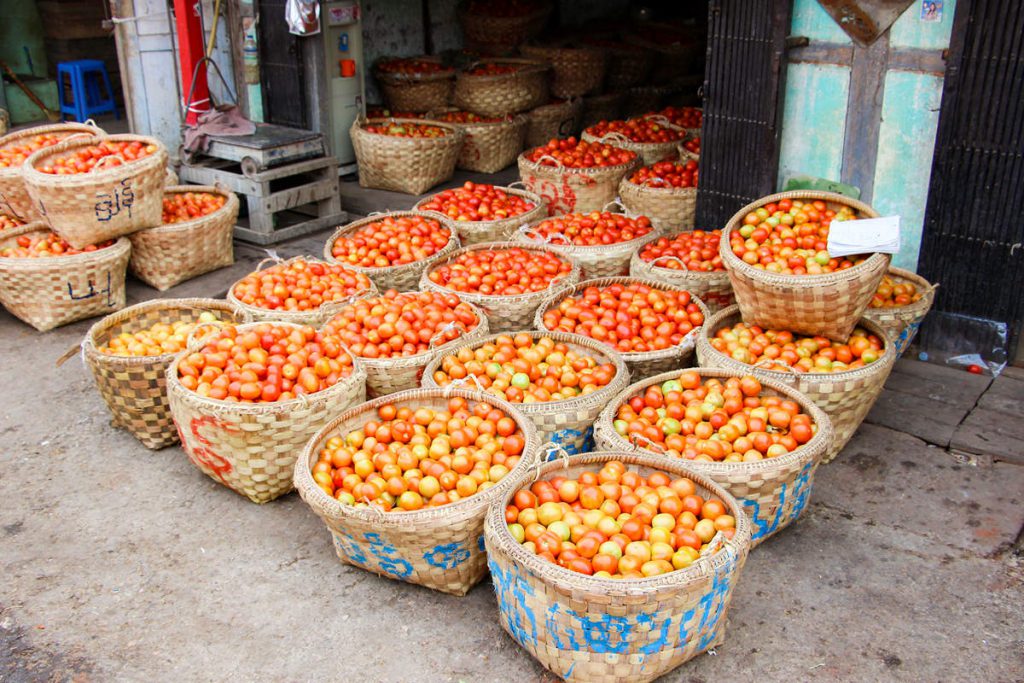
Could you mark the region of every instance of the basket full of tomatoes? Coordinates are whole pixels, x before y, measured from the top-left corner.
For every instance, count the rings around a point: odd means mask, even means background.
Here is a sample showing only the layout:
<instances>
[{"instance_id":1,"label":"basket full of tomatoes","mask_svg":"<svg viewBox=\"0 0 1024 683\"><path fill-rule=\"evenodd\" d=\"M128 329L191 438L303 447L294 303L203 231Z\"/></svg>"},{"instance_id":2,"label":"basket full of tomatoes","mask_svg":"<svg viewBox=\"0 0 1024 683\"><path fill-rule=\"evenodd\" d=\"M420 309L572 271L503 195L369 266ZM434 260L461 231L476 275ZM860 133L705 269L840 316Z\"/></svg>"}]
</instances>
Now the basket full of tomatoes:
<instances>
[{"instance_id":1,"label":"basket full of tomatoes","mask_svg":"<svg viewBox=\"0 0 1024 683\"><path fill-rule=\"evenodd\" d=\"M524 56L552 64L552 74L550 86L552 95L565 98L582 96L591 93L599 92L603 86L608 64L608 52L603 48L586 44L574 44L570 42L557 45L548 44L524 45L519 48Z\"/></svg>"},{"instance_id":2,"label":"basket full of tomatoes","mask_svg":"<svg viewBox=\"0 0 1024 683\"><path fill-rule=\"evenodd\" d=\"M728 368L753 374L760 379L781 382L794 388L811 400L830 417L835 437L822 462L833 460L854 434L878 397L894 365L896 357L892 340L881 326L864 317L848 338L839 343L823 336L805 336L787 329L772 329L749 324L741 320L739 307L733 306L719 312L709 320L697 338L697 354L700 365Z\"/></svg>"},{"instance_id":3,"label":"basket full of tomatoes","mask_svg":"<svg viewBox=\"0 0 1024 683\"><path fill-rule=\"evenodd\" d=\"M568 681L650 681L723 642L731 599L750 549L751 524L737 500L722 486L690 464L648 454L619 450L577 455L544 464L516 480L487 514L484 539L502 626L516 642L552 672Z\"/></svg>"},{"instance_id":4,"label":"basket full of tomatoes","mask_svg":"<svg viewBox=\"0 0 1024 683\"><path fill-rule=\"evenodd\" d=\"M418 211L378 214L342 226L326 241L323 259L364 274L372 280L379 290L395 289L401 291L415 289L423 272L434 259L443 258L458 249L460 242L452 222L442 217Z\"/></svg>"},{"instance_id":5,"label":"basket full of tomatoes","mask_svg":"<svg viewBox=\"0 0 1024 683\"><path fill-rule=\"evenodd\" d=\"M501 58L473 63L457 74L452 102L459 108L482 116L497 117L524 112L539 106L549 99L548 79L550 65L543 61L513 58Z\"/></svg>"},{"instance_id":6,"label":"basket full of tomatoes","mask_svg":"<svg viewBox=\"0 0 1024 683\"><path fill-rule=\"evenodd\" d=\"M376 188L417 195L451 178L466 134L455 125L434 121L394 118L390 119L357 120L351 125L350 133L359 169L359 182L361 187Z\"/></svg>"},{"instance_id":7,"label":"basket full of tomatoes","mask_svg":"<svg viewBox=\"0 0 1024 683\"><path fill-rule=\"evenodd\" d=\"M565 213L599 211L615 198L619 182L639 164L639 158L635 152L597 142L578 141L574 136L564 139L552 139L546 144L524 152L518 159L520 177L527 188L544 198L548 203L549 216Z\"/></svg>"},{"instance_id":8,"label":"basket full of tomatoes","mask_svg":"<svg viewBox=\"0 0 1024 683\"><path fill-rule=\"evenodd\" d=\"M664 117L653 113L625 120L601 121L584 129L582 139L588 142L603 142L636 152L641 158L644 164L654 164L677 154L677 144L687 136L687 131L674 125Z\"/></svg>"},{"instance_id":9,"label":"basket full of tomatoes","mask_svg":"<svg viewBox=\"0 0 1024 683\"><path fill-rule=\"evenodd\" d=\"M771 195L753 202L736 213L723 231L720 251L745 322L810 335L822 335L841 342L847 339L868 306L889 266L890 255L880 253L834 257L827 250L829 229L832 222L878 217L877 213L869 206L855 199L828 192L793 191Z\"/></svg>"},{"instance_id":10,"label":"basket full of tomatoes","mask_svg":"<svg viewBox=\"0 0 1024 683\"><path fill-rule=\"evenodd\" d=\"M511 237L520 225L538 220L547 213L546 204L540 196L527 190L466 181L461 187L448 189L424 199L415 205L414 210L439 213L453 221L462 245L466 246L484 242L501 241Z\"/></svg>"},{"instance_id":11,"label":"basket full of tomatoes","mask_svg":"<svg viewBox=\"0 0 1024 683\"><path fill-rule=\"evenodd\" d=\"M520 114L512 114L494 117L483 116L454 108L437 108L428 115L429 119L452 124L463 130L466 136L456 163L456 168L483 173L495 173L513 164L523 148L527 127L527 118Z\"/></svg>"},{"instance_id":12,"label":"basket full of tomatoes","mask_svg":"<svg viewBox=\"0 0 1024 683\"><path fill-rule=\"evenodd\" d=\"M38 330L45 331L79 320L109 313L123 308L126 302L125 279L131 246L127 238L105 240L77 250L40 221L6 229L0 236L0 303L12 314Z\"/></svg>"},{"instance_id":13,"label":"basket full of tomatoes","mask_svg":"<svg viewBox=\"0 0 1024 683\"><path fill-rule=\"evenodd\" d=\"M685 155L676 160L664 160L644 166L623 178L618 187L619 196L624 206L630 211L647 216L656 227L667 230L683 230L693 228L694 223L699 171L697 159Z\"/></svg>"},{"instance_id":14,"label":"basket full of tomatoes","mask_svg":"<svg viewBox=\"0 0 1024 683\"><path fill-rule=\"evenodd\" d=\"M328 527L339 560L384 576L461 596L481 580L487 571L482 535L487 509L505 497L511 486L533 463L539 441L532 423L509 403L495 397L460 388L442 390L434 388L405 391L359 405L335 417L310 439L294 468L294 482L303 499Z\"/></svg>"},{"instance_id":15,"label":"basket full of tomatoes","mask_svg":"<svg viewBox=\"0 0 1024 683\"><path fill-rule=\"evenodd\" d=\"M937 285L933 285L924 278L914 272L890 266L864 314L865 319L874 322L888 334L898 359L902 355L913 339L934 301Z\"/></svg>"},{"instance_id":16,"label":"basket full of tomatoes","mask_svg":"<svg viewBox=\"0 0 1024 683\"><path fill-rule=\"evenodd\" d=\"M748 370L700 367L688 370L667 372L632 384L605 408L594 425L597 449L640 449L673 461L681 461L720 484L739 501L753 525L751 544L758 544L796 520L806 508L817 467L830 447L834 433L828 416L808 398L783 382L756 377Z\"/></svg>"},{"instance_id":17,"label":"basket full of tomatoes","mask_svg":"<svg viewBox=\"0 0 1024 683\"><path fill-rule=\"evenodd\" d=\"M457 7L457 17L469 48L488 54L501 54L514 50L523 43L540 34L553 10L553 3L548 0L462 0Z\"/></svg>"},{"instance_id":18,"label":"basket full of tomatoes","mask_svg":"<svg viewBox=\"0 0 1024 683\"><path fill-rule=\"evenodd\" d=\"M684 289L699 297L712 313L733 304L734 298L729 278L719 252L720 230L695 230L670 236L661 236L650 239L632 255L630 266L630 275Z\"/></svg>"},{"instance_id":19,"label":"basket full of tomatoes","mask_svg":"<svg viewBox=\"0 0 1024 683\"><path fill-rule=\"evenodd\" d=\"M129 236L132 246L132 255L129 265L133 275L160 291L164 291L175 285L199 275L234 264L233 232L239 209L239 200L234 193L217 186L169 186L164 190L162 226L137 231Z\"/></svg>"},{"instance_id":20,"label":"basket full of tomatoes","mask_svg":"<svg viewBox=\"0 0 1024 683\"><path fill-rule=\"evenodd\" d=\"M387 106L392 110L423 113L448 105L454 87L455 69L443 64L440 58L432 56L402 58L386 57L378 61L374 70L374 75L381 88Z\"/></svg>"}]
</instances>

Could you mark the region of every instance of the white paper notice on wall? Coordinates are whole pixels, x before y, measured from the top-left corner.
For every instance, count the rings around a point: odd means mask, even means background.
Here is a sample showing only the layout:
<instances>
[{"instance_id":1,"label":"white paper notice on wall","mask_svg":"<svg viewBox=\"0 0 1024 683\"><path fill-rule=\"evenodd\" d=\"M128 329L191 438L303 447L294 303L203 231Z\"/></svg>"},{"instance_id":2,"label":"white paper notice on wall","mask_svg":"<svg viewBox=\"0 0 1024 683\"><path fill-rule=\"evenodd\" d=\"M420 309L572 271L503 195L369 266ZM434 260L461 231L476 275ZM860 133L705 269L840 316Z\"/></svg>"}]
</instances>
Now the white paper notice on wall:
<instances>
[{"instance_id":1,"label":"white paper notice on wall","mask_svg":"<svg viewBox=\"0 0 1024 683\"><path fill-rule=\"evenodd\" d=\"M834 221L830 223L827 245L828 252L832 257L880 252L894 254L900 250L900 216L889 216L884 217L843 221Z\"/></svg>"}]
</instances>

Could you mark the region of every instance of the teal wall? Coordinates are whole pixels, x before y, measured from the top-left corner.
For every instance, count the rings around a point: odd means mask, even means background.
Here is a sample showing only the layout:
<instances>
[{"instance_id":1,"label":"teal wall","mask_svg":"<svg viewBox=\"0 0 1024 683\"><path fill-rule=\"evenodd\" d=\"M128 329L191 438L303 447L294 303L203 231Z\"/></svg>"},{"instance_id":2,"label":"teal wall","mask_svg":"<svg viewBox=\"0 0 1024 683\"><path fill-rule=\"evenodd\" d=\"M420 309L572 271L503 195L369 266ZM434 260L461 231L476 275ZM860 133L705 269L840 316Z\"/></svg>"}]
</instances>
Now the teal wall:
<instances>
[{"instance_id":1,"label":"teal wall","mask_svg":"<svg viewBox=\"0 0 1024 683\"><path fill-rule=\"evenodd\" d=\"M15 73L21 76L32 75L42 77L47 76L47 61L45 53L42 23L34 0L0 0L0 54L0 58L10 66Z\"/></svg>"}]
</instances>

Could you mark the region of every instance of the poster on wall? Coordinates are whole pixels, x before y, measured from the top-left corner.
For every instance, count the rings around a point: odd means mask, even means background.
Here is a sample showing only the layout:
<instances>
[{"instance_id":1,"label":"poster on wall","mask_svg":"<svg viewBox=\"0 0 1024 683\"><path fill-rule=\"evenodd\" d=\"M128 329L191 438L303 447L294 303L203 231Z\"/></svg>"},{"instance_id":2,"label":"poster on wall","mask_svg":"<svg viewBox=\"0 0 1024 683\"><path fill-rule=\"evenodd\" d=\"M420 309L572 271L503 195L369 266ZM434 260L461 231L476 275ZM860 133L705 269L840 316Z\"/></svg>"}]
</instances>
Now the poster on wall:
<instances>
[{"instance_id":1,"label":"poster on wall","mask_svg":"<svg viewBox=\"0 0 1024 683\"><path fill-rule=\"evenodd\" d=\"M319 0L287 0L285 11L290 34L301 36L308 36L320 34L320 11Z\"/></svg>"},{"instance_id":2,"label":"poster on wall","mask_svg":"<svg viewBox=\"0 0 1024 683\"><path fill-rule=\"evenodd\" d=\"M943 0L922 0L920 20L923 22L941 22L943 11Z\"/></svg>"}]
</instances>

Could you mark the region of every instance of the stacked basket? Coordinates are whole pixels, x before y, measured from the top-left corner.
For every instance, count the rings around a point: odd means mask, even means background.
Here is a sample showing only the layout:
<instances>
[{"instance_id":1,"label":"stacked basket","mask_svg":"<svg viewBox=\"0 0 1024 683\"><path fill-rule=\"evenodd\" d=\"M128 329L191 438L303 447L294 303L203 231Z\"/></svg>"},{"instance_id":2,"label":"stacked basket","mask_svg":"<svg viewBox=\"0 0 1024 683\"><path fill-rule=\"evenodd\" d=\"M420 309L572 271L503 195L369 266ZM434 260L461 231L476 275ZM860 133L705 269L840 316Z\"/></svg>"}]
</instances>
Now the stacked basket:
<instances>
[{"instance_id":1,"label":"stacked basket","mask_svg":"<svg viewBox=\"0 0 1024 683\"><path fill-rule=\"evenodd\" d=\"M437 122L429 124L448 131L439 137L403 137L372 133L366 130L367 124L381 122L381 120L355 120L350 130L351 137L359 168L359 182L361 187L383 189L417 195L452 177L464 141L465 133L454 125ZM421 122L414 119L389 119L385 121L397 124L405 123L416 124Z\"/></svg>"},{"instance_id":2,"label":"stacked basket","mask_svg":"<svg viewBox=\"0 0 1024 683\"><path fill-rule=\"evenodd\" d=\"M513 69L510 73L484 74L473 73L474 68L481 64L476 63L469 66L457 75L453 97L453 101L456 106L483 116L495 117L524 112L536 108L548 100L548 73L550 66L544 62L526 59L503 58L488 61L496 66Z\"/></svg>"},{"instance_id":3,"label":"stacked basket","mask_svg":"<svg viewBox=\"0 0 1024 683\"><path fill-rule=\"evenodd\" d=\"M423 113L447 106L450 100L454 86L455 71L451 68L441 68L440 70L420 73L412 72L389 71L381 67L390 61L400 61L393 58L384 58L378 62L374 75L380 86L387 106L393 111L419 113ZM408 59L409 61L430 62L437 63L440 67L440 58L432 56L422 56Z\"/></svg>"},{"instance_id":4,"label":"stacked basket","mask_svg":"<svg viewBox=\"0 0 1024 683\"><path fill-rule=\"evenodd\" d=\"M510 238L521 225L535 222L547 214L547 206L545 201L538 195L530 191L509 186L497 188L508 194L514 194L533 204L533 208L521 214L499 219L487 221L478 221L460 220L451 216L447 216L453 223L458 233L460 242L463 246L467 246L484 242L502 241ZM427 197L416 204L413 209L420 212L434 197Z\"/></svg>"},{"instance_id":5,"label":"stacked basket","mask_svg":"<svg viewBox=\"0 0 1024 683\"><path fill-rule=\"evenodd\" d=\"M501 117L482 117L480 121L462 122L452 115L461 113L457 108L443 108L432 111L428 116L429 119L451 124L461 129L465 134L464 142L456 162L456 168L482 173L495 173L514 163L518 155L523 149L528 123L527 116L512 114Z\"/></svg>"}]
</instances>

